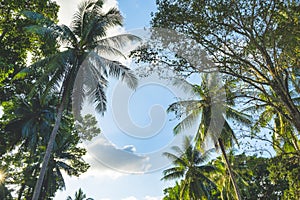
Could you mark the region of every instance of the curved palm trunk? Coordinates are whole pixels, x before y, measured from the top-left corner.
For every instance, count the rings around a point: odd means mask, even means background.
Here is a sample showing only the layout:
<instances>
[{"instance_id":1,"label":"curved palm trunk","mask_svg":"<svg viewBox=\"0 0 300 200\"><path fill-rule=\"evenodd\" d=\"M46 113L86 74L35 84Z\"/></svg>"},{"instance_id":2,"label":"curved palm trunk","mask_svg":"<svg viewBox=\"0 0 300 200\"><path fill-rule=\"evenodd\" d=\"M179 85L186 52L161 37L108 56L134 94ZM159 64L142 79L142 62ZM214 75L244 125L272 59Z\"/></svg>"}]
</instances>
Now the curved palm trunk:
<instances>
[{"instance_id":1,"label":"curved palm trunk","mask_svg":"<svg viewBox=\"0 0 300 200\"><path fill-rule=\"evenodd\" d=\"M51 133L47 147L45 155L43 159L42 166L38 179L35 186L33 195L32 200L38 200L39 198L41 189L45 175L50 158L55 140L56 135L57 135L61 120L63 111L64 109L64 105L63 100L62 102L58 110L58 111L54 127Z\"/></svg>"},{"instance_id":2,"label":"curved palm trunk","mask_svg":"<svg viewBox=\"0 0 300 200\"><path fill-rule=\"evenodd\" d=\"M218 141L220 147L222 152L223 157L224 157L227 169L228 169L230 178L234 188L234 190L236 194L237 199L240 200L242 199L241 196L240 192L233 174L231 166L227 157L224 145L221 138L219 138Z\"/></svg>"}]
</instances>

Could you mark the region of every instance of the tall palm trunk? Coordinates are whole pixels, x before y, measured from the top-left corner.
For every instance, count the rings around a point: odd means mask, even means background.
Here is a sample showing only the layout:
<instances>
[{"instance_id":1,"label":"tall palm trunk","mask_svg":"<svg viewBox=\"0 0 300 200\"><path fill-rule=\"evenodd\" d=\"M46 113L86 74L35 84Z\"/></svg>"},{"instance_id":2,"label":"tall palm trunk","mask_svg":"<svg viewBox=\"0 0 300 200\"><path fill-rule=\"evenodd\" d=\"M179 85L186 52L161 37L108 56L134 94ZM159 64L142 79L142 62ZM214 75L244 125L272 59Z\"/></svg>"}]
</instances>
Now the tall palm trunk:
<instances>
[{"instance_id":1,"label":"tall palm trunk","mask_svg":"<svg viewBox=\"0 0 300 200\"><path fill-rule=\"evenodd\" d=\"M220 147L222 152L223 157L224 157L227 169L228 169L230 178L234 188L234 190L236 194L237 199L240 200L242 199L241 196L240 192L235 179L232 169L226 154L225 148L223 142L221 138L219 138L218 141Z\"/></svg>"},{"instance_id":2,"label":"tall palm trunk","mask_svg":"<svg viewBox=\"0 0 300 200\"><path fill-rule=\"evenodd\" d=\"M45 155L43 159L42 166L38 179L35 186L33 195L32 200L38 200L40 195L40 193L45 175L52 151L56 136L58 132L59 127L61 122L62 116L64 109L64 102L63 100L61 104L59 107L56 119L55 124L50 136L46 151Z\"/></svg>"}]
</instances>

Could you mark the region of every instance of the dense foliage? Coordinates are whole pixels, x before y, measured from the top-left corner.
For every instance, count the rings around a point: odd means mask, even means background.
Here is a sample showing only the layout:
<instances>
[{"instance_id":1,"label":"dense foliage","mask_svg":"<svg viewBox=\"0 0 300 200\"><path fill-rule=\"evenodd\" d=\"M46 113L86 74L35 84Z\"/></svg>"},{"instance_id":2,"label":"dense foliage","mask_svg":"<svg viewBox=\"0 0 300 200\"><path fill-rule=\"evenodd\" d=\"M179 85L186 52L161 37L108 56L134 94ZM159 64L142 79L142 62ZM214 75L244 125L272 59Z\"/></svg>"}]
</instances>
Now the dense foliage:
<instances>
[{"instance_id":1,"label":"dense foliage","mask_svg":"<svg viewBox=\"0 0 300 200\"><path fill-rule=\"evenodd\" d=\"M164 156L170 159L173 165L163 171L162 181L173 181L175 185L164 190L164 200L174 200L219 199L223 200L240 199L254 200L259 199L279 199L296 200L300 199L300 67L300 2L296 0L248 0L157 0L158 11L153 14L151 23L153 27L171 29L192 39L193 43L186 44L181 40L175 45L187 48L183 55L201 58L194 46L206 52L205 56L213 67L221 76L217 76L210 70L212 66L200 66L178 54L169 56L165 54L166 48L147 46L134 51L132 55L139 62L150 62L153 69L160 62L186 80L195 74L202 81L192 85L195 99L184 101L180 100L170 105L167 111L175 114L180 123L174 127L174 134L179 134L196 124L198 128L195 139L186 138L182 147L172 147L173 152L165 152ZM103 114L106 110L107 102L105 92L110 77L114 77L126 82L132 88L136 87L138 81L131 70L116 60L124 55L118 50L125 46L127 42L139 41L138 37L128 34L111 37L106 33L109 28L122 25L122 15L115 7L104 13L103 8L104 0L86 0L80 4L70 26L58 25L57 14L59 7L53 0L33 0L29 1L3 0L0 4L0 98L2 116L0 120L0 199L8 200L19 199L52 199L57 191L66 188L63 175L78 176L87 171L90 165L81 158L87 153L80 143L85 140L90 140L101 132L93 115L80 116L83 100L87 96L96 106L96 110ZM209 86L209 80L222 82L226 96L221 106L211 94L223 95ZM256 147L254 141L270 147L268 156L260 156L264 150ZM217 104L223 108L215 122L212 114L213 107ZM74 198L69 195L68 199L90 199L79 189ZM212 141L214 149L207 150L203 144L208 140ZM172 35L161 37L154 35L158 39L165 38L160 44L166 45ZM217 124L221 118L220 132L216 132L212 124ZM106 55L113 55L116 59L107 59Z\"/></svg>"},{"instance_id":2,"label":"dense foliage","mask_svg":"<svg viewBox=\"0 0 300 200\"><path fill-rule=\"evenodd\" d=\"M178 45L188 49L184 56L177 54L171 58L167 58L163 48L143 48L133 54L139 61L150 62L161 62L169 68L176 71L184 77L208 72L205 67L189 61L186 57L198 55L193 45L197 44L207 53L207 57L212 61L213 68L222 74L222 80L227 92L227 100L232 108L236 108L244 114L252 116L251 130L247 130L245 127L234 130L239 138L249 140L257 140L272 147L271 154L272 158L261 158L243 155L235 156L235 161L242 160L238 167L231 163L236 179L242 177L247 185L237 184L241 189L241 197L227 196L232 193L229 181L217 179L218 191L214 194L223 199L299 199L300 138L299 72L300 20L299 16L300 2L291 0L280 1L276 0L266 1L252 0L248 1L242 0L235 1L229 0L188 1L182 0L157 0L158 11L153 14L152 27L171 29L183 34L191 39L195 43L184 43L184 41L178 41ZM198 113L192 103L197 101L193 100L190 104L182 104L185 108L177 112L181 114L185 113L188 119L193 114ZM251 141L247 150L258 153L265 149L258 149ZM165 34L161 43L166 46L168 45ZM205 112L201 119L203 124L203 119L208 118L209 112ZM222 173L229 175L229 171L224 168ZM207 98L203 98L197 104L200 109L200 103ZM201 138L197 137L195 143L201 142ZM216 165L221 166L218 162L212 161ZM200 87L204 83L199 83ZM229 124L234 124L232 120ZM242 166L249 169L245 170ZM176 185L175 189L180 186Z\"/></svg>"},{"instance_id":3,"label":"dense foliage","mask_svg":"<svg viewBox=\"0 0 300 200\"><path fill-rule=\"evenodd\" d=\"M111 38L106 38L107 28L122 25L122 17L118 9L112 8L106 13L102 11L103 1L86 1L81 3L70 27L56 24L58 7L54 1L33 1L27 2L7 1L1 2L1 21L1 43L4 47L1 51L1 87L1 103L4 114L1 119L1 138L0 142L1 152L1 169L5 175L3 187L3 196L8 192L6 185L12 188L18 199L48 199L54 196L56 191L65 187L61 169L71 176L78 176L87 170L89 166L82 158L87 151L77 145L84 140L89 140L101 132L96 126L97 122L93 116L88 115L82 118L79 115L84 95L89 95L98 103L97 110L103 113L106 109L106 99L104 90L107 85L107 76L119 77L133 88L136 84L136 79L126 66L101 56L106 53L119 53L118 48L122 46L121 42L138 38L130 35L122 35ZM28 65L28 54L32 55L32 64ZM83 92L83 87L89 87L88 94ZM77 83L89 83L86 85L74 85L77 77ZM73 106L75 113L74 117L71 110ZM87 66L83 61L90 62ZM73 105L70 101L73 96Z\"/></svg>"}]
</instances>

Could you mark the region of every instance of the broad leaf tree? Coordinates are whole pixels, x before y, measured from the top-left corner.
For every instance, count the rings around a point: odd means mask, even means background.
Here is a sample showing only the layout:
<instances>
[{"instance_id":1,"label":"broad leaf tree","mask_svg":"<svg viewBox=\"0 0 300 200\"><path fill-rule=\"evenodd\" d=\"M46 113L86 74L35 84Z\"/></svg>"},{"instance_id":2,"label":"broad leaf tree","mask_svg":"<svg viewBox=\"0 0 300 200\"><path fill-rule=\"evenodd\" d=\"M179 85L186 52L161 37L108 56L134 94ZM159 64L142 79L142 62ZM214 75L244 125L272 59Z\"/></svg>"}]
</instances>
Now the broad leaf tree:
<instances>
[{"instance_id":1,"label":"broad leaf tree","mask_svg":"<svg viewBox=\"0 0 300 200\"><path fill-rule=\"evenodd\" d=\"M32 23L30 20L23 17L22 12L26 10L29 10L43 14L52 20L57 21L57 15L59 7L55 1L49 0L34 0L30 1L7 0L0 1L0 43L1 47L0 52L0 86L1 84L0 92L0 102L5 101L18 94L25 93L24 83L28 84L36 77L29 77L25 80L12 80L12 77L27 65L28 55L31 54L33 60L54 52L56 48L55 44L46 39L25 31L25 27Z\"/></svg>"},{"instance_id":2,"label":"broad leaf tree","mask_svg":"<svg viewBox=\"0 0 300 200\"><path fill-rule=\"evenodd\" d=\"M158 8L158 12L153 15L152 26L158 27L174 29L191 37L206 49L214 63L222 73L226 74L228 79L233 79L238 81L239 85L239 97L246 102L255 104L259 106L264 105L269 106L276 110L280 115L292 124L295 130L292 137L299 138L300 125L299 96L299 39L299 11L300 5L298 1L289 0L281 1L276 0L266 1L246 1L242 0L238 1L217 1L213 0L207 1L162 0L157 1ZM189 70L199 72L198 66L188 65ZM181 67L177 67L179 71L187 68Z\"/></svg>"}]
</instances>

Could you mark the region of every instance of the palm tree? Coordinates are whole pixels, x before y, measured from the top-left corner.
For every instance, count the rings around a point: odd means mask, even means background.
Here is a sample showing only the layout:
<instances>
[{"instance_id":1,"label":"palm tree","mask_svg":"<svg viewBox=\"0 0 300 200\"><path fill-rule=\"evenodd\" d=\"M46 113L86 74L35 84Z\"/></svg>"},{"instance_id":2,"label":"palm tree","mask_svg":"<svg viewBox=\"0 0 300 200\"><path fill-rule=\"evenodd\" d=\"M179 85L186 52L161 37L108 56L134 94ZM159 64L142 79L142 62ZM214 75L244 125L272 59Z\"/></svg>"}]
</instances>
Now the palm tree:
<instances>
[{"instance_id":1,"label":"palm tree","mask_svg":"<svg viewBox=\"0 0 300 200\"><path fill-rule=\"evenodd\" d=\"M92 198L86 198L86 196L83 192L81 188L78 190L79 191L75 193L75 197L76 198L72 199L69 195L66 200L93 200Z\"/></svg>"},{"instance_id":2,"label":"palm tree","mask_svg":"<svg viewBox=\"0 0 300 200\"><path fill-rule=\"evenodd\" d=\"M59 189L65 188L65 184L64 179L62 175L62 171L64 171L70 176L78 176L83 173L86 172L90 165L82 160L82 156L85 155L86 151L85 149L77 147L78 142L79 144L80 138L77 132L71 132L66 130L61 133L57 135L56 144L58 144L54 147L52 156L50 158L46 173L43 183L42 188L42 194L40 195L40 199L45 199L54 196L55 192ZM70 129L75 127L73 125Z\"/></svg>"},{"instance_id":3,"label":"palm tree","mask_svg":"<svg viewBox=\"0 0 300 200\"><path fill-rule=\"evenodd\" d=\"M201 150L204 142L208 137L212 138L215 144L216 149L221 149L222 154L225 160L226 166L229 172L230 177L237 197L237 199L241 200L241 196L232 171L230 163L226 155L226 148L234 146L234 142L238 144L237 139L229 123L228 118L235 120L244 125L249 125L251 121L249 120L249 116L238 111L232 108L234 101L228 101L223 105L225 113L225 118L222 113L219 113L220 117L224 119L217 121L211 116L212 114L213 105L223 102L214 102L214 99L218 99L218 97L211 97L211 94L217 94L217 91L209 91L208 80L208 75L206 74L202 76L202 81L201 85L195 85L193 86L195 94L199 97L199 100L193 100L179 101L172 104L168 107L168 112L174 112L180 119L184 113L184 119L176 125L174 129L174 133L177 134L190 127L194 124L198 122L199 116L201 119L198 130L196 136L196 141L197 147ZM221 133L212 132L210 128L211 123L219 123L221 122L224 121L224 124L222 128Z\"/></svg>"},{"instance_id":4,"label":"palm tree","mask_svg":"<svg viewBox=\"0 0 300 200\"><path fill-rule=\"evenodd\" d=\"M164 200L176 200L180 199L180 193L181 189L179 188L181 188L179 183L178 182L177 180L176 183L174 187L171 187L164 189L164 193L165 195L163 199Z\"/></svg>"},{"instance_id":5,"label":"palm tree","mask_svg":"<svg viewBox=\"0 0 300 200\"><path fill-rule=\"evenodd\" d=\"M106 34L107 29L114 26L122 25L122 17L119 11L114 8L105 13L102 10L104 0L87 0L79 5L78 10L75 14L72 23L70 27L63 25L57 25L47 20L39 14L27 11L23 13L30 18L38 23L27 28L28 30L48 37L56 39L65 50L57 53L35 63L31 68L45 66L44 75L37 81L37 85L43 85L47 83L43 93L47 93L55 89L59 88L60 96L60 102L57 106L57 112L55 124L51 133L38 180L36 184L33 199L38 200L43 181L51 154L57 132L59 128L63 113L68 107L71 97L75 117L79 117L81 107L85 95L88 95L96 105L96 109L101 113L106 112L106 98L104 90L107 86L107 77L111 76L119 78L124 81L132 88L136 87L138 81L128 68L118 62L110 60L104 57L108 54L114 55L123 56L119 49L128 41L137 40L137 37L127 34L120 35L108 38Z\"/></svg>"},{"instance_id":6,"label":"palm tree","mask_svg":"<svg viewBox=\"0 0 300 200\"><path fill-rule=\"evenodd\" d=\"M8 158L9 163L13 165L16 171L12 172L10 175L15 178L14 185L18 180L21 186L18 192L18 199L31 199L33 193L34 185L39 172L40 164L42 162L42 158L55 118L55 105L57 98L55 94L43 98L44 102L39 95L29 100L21 98L15 98L14 105L7 109L8 113L13 113L14 118L10 118L6 113L3 118L8 118L6 122L5 131L10 134L16 137L16 141L13 147L16 146L18 150L17 154L7 155L12 158ZM61 171L63 170L70 176L74 175L77 176L87 170L89 165L82 160L82 156L86 153L86 150L77 146L81 139L77 129L74 129L75 126L74 121L69 115L64 115L62 119L59 133L56 138L56 144L53 150L42 186L42 193L39 199L45 199L53 196L57 190L65 187L64 180Z\"/></svg>"},{"instance_id":7,"label":"palm tree","mask_svg":"<svg viewBox=\"0 0 300 200\"><path fill-rule=\"evenodd\" d=\"M13 106L8 106L6 109L7 114L4 115L4 129L6 133L14 137L14 140L11 144L10 148L13 149L17 145L22 146L23 150L27 151L31 151L34 153L38 146L42 144L47 142L49 138L49 133L52 127L51 125L55 119L55 104L57 103L57 99L54 94L46 96L45 95L42 101L41 94L37 94L29 100L24 98L19 97L15 97L13 102Z\"/></svg>"},{"instance_id":8,"label":"palm tree","mask_svg":"<svg viewBox=\"0 0 300 200\"><path fill-rule=\"evenodd\" d=\"M170 168L163 171L164 176L163 176L162 180L170 180L182 178L180 185L180 199L183 199L185 197L189 197L189 199L202 199L202 197L209 197L211 188L215 187L215 184L208 178L208 174L216 169L210 165L203 165L207 160L209 156L209 152L202 154L192 145L191 138L185 137L182 149L177 146L173 146L172 149L177 153L175 154L167 152L166 151L163 155L170 159L174 166Z\"/></svg>"},{"instance_id":9,"label":"palm tree","mask_svg":"<svg viewBox=\"0 0 300 200\"><path fill-rule=\"evenodd\" d=\"M211 178L215 182L220 193L220 198L223 200L234 199L235 197L235 192L232 184L230 184L231 182L230 176L226 175L225 177L224 174L229 174L226 164L224 160L224 157L218 157L214 159L209 163L216 167L217 171L216 173L212 174ZM237 181L240 186L247 186L248 184L244 178L240 175L242 173L240 169L236 168L233 172L237 180ZM230 152L228 157L229 157L230 162L233 163L235 158L233 154L233 152Z\"/></svg>"}]
</instances>

